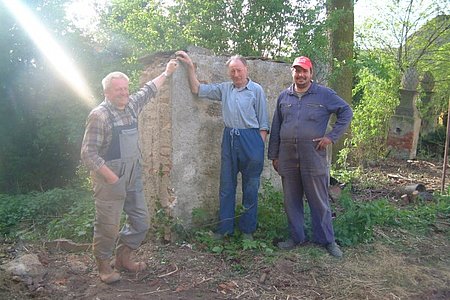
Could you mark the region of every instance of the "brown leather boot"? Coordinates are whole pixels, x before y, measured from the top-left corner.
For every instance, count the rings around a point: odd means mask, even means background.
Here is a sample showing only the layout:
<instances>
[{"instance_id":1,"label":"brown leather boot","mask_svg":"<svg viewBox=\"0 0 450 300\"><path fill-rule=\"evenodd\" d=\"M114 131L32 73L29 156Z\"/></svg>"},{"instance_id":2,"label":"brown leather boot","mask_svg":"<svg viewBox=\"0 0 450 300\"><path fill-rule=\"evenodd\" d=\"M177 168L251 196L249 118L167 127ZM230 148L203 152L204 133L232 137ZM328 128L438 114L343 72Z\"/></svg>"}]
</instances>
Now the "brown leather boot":
<instances>
[{"instance_id":1,"label":"brown leather boot","mask_svg":"<svg viewBox=\"0 0 450 300\"><path fill-rule=\"evenodd\" d=\"M130 248L124 245L120 245L117 249L116 254L115 264L115 268L118 270L126 270L132 272L139 272L144 270L148 267L147 266L144 262L136 262L131 259L131 254L132 256L133 249Z\"/></svg>"},{"instance_id":2,"label":"brown leather boot","mask_svg":"<svg viewBox=\"0 0 450 300\"><path fill-rule=\"evenodd\" d=\"M110 284L119 281L121 278L120 274L111 268L109 260L102 260L98 259L96 260L100 279L104 282L108 284Z\"/></svg>"}]
</instances>

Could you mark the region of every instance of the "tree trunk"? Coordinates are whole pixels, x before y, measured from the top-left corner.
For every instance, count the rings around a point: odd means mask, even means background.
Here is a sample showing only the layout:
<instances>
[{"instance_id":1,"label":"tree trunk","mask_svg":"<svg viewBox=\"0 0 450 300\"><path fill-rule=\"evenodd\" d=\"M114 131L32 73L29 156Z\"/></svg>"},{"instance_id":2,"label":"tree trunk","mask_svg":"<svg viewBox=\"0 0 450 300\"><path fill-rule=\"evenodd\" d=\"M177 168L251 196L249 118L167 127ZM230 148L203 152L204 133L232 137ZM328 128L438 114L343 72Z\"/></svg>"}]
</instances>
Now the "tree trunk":
<instances>
[{"instance_id":1,"label":"tree trunk","mask_svg":"<svg viewBox=\"0 0 450 300\"><path fill-rule=\"evenodd\" d=\"M338 95L342 97L347 103L352 104L352 93L353 73L352 69L354 38L354 0L329 0L327 4L328 14L328 18L331 22L331 27L329 35L331 66L331 76L329 82L329 87L336 91ZM343 143L346 137L350 136L350 128L345 135L333 146L333 150L332 161L336 161L337 154L343 147ZM333 118L332 123L335 122Z\"/></svg>"}]
</instances>

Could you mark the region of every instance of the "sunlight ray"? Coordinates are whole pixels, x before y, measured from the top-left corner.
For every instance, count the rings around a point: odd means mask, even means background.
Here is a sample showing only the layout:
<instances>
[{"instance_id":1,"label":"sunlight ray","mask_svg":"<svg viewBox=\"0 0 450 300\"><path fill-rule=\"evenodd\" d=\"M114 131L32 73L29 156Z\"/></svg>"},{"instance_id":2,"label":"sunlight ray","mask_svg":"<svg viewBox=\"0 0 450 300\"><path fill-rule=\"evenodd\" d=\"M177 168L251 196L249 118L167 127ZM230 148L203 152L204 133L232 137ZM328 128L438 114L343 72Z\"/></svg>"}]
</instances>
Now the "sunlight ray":
<instances>
[{"instance_id":1,"label":"sunlight ray","mask_svg":"<svg viewBox=\"0 0 450 300\"><path fill-rule=\"evenodd\" d=\"M73 61L49 33L41 22L36 17L29 8L19 1L13 0L3 0L4 4L26 32L39 49L47 58L56 71L64 80L82 99L88 106L93 107L95 104L94 98L83 76L76 66Z\"/></svg>"}]
</instances>

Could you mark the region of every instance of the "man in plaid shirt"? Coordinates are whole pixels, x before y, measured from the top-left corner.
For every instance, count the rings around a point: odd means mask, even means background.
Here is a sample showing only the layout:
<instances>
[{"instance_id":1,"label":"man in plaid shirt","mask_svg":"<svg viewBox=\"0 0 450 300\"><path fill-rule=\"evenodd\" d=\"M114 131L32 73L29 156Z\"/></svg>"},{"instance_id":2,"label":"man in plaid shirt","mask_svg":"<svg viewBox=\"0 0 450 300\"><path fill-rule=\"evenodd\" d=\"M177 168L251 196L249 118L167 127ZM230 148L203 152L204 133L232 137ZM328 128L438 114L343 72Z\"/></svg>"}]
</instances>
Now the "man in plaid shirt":
<instances>
[{"instance_id":1,"label":"man in plaid shirt","mask_svg":"<svg viewBox=\"0 0 450 300\"><path fill-rule=\"evenodd\" d=\"M136 262L131 259L131 252L138 248L144 239L149 227L149 215L147 205L144 199L140 160L141 156L138 144L138 116L142 109L156 94L165 81L176 69L178 65L176 60L172 59L168 63L164 72L160 75L147 83L136 93L129 95L129 78L121 72L113 72L107 75L102 81L105 98L103 102L91 111L87 119L86 128L81 149L81 159L91 172L92 177L96 212L94 226L93 253L97 263L100 279L107 284L120 280L120 274L110 266L111 258L117 240L116 256L114 265L117 270L125 270L133 272L139 272L146 269L147 265L143 262ZM127 216L127 221L119 233L120 218L123 210Z\"/></svg>"}]
</instances>

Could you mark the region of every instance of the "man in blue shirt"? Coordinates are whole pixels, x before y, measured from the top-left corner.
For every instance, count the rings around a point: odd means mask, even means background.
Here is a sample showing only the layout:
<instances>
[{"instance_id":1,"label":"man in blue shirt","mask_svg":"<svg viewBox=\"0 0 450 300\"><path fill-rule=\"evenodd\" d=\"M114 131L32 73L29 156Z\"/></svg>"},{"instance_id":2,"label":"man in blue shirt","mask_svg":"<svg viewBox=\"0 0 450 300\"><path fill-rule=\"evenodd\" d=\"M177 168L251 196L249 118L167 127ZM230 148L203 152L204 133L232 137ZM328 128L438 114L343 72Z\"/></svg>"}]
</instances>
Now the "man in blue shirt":
<instances>
[{"instance_id":1,"label":"man in blue shirt","mask_svg":"<svg viewBox=\"0 0 450 300\"><path fill-rule=\"evenodd\" d=\"M242 186L244 211L239 220L239 227L244 239L253 239L252 233L256 230L257 220L258 191L260 184L260 176L263 170L265 141L269 128L265 94L261 86L248 78L248 68L246 60L240 56L233 56L226 63L231 82L227 82L212 84L200 84L196 76L194 64L186 52L179 50L176 54L178 60L184 63L187 68L191 91L201 97L221 101L223 119L225 127L223 132L221 154L220 190L219 195L220 202L219 217L220 222L215 238L221 238L234 233L234 225L237 179L238 171L242 176Z\"/></svg>"},{"instance_id":2,"label":"man in blue shirt","mask_svg":"<svg viewBox=\"0 0 450 300\"><path fill-rule=\"evenodd\" d=\"M350 124L353 114L349 105L332 90L326 87L319 85L312 81L313 67L309 58L302 56L295 59L291 68L292 72L293 84L279 95L273 120L268 150L268 157L272 162L274 168L282 178L285 211L287 215L291 237L287 240L278 244L279 248L290 249L307 241L304 226L303 196L305 195L310 207L314 242L324 246L330 254L336 257L341 257L342 253L335 241L328 195L329 171L329 166L327 161L326 148L340 138ZM336 114L336 121L330 132L326 131L331 114Z\"/></svg>"}]
</instances>

